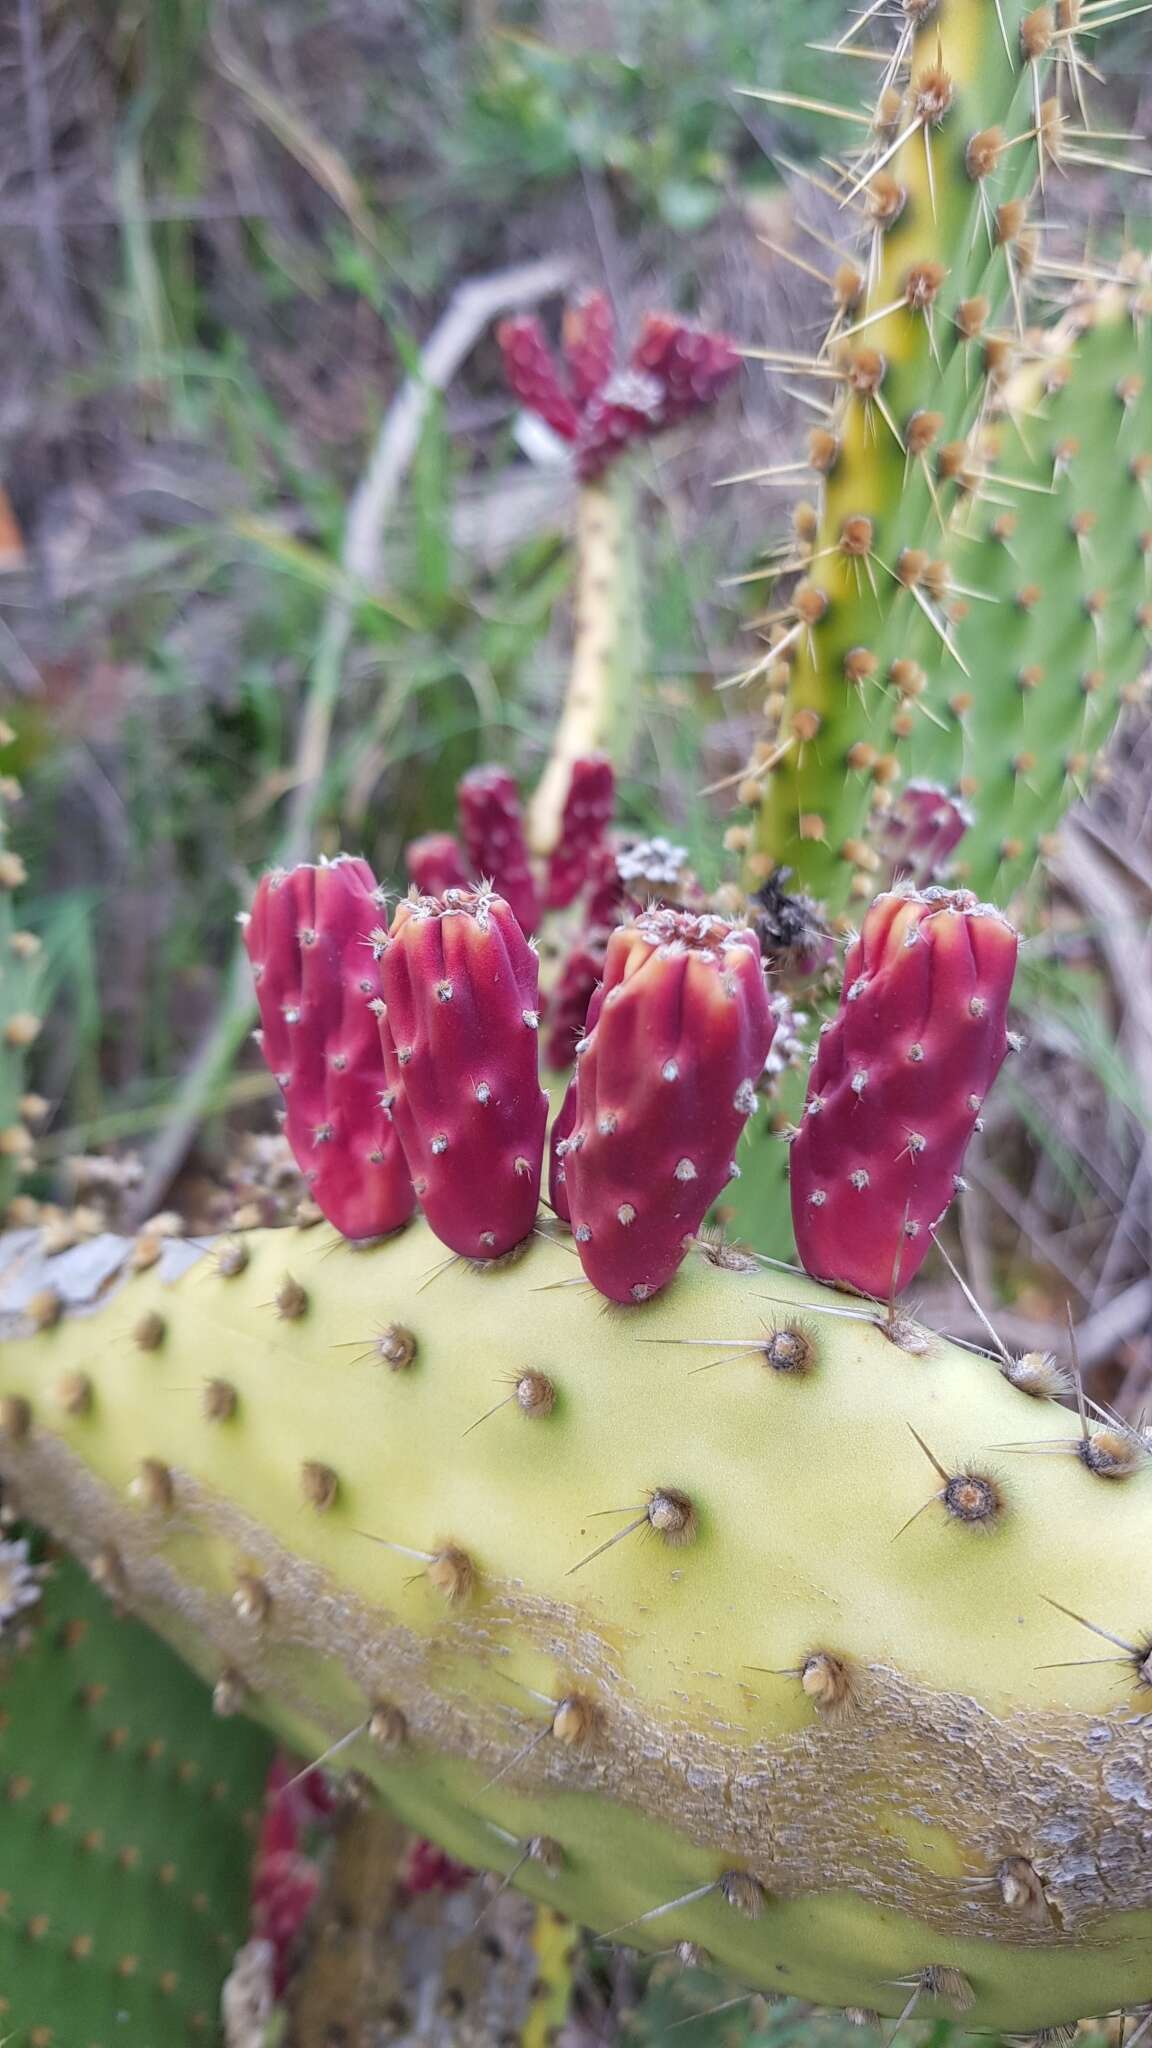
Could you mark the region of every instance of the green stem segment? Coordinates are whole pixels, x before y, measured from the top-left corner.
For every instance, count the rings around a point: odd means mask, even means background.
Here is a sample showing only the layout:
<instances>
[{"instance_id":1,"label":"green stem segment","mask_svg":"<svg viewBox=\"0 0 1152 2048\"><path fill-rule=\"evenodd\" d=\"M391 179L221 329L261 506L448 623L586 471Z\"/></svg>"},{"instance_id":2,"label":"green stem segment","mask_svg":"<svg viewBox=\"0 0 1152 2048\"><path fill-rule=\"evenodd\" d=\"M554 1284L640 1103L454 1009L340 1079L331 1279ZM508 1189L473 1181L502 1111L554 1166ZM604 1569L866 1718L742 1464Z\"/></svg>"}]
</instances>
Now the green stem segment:
<instances>
[{"instance_id":1,"label":"green stem segment","mask_svg":"<svg viewBox=\"0 0 1152 2048\"><path fill-rule=\"evenodd\" d=\"M985 371L979 339L969 339L975 301L999 302L1008 280L1006 246L997 239L995 208L1029 182L1036 146L1002 147L1013 127L1026 127L1033 91L1033 63L1020 50L1019 8L984 0L942 0L912 43L897 125L909 132L886 162L882 130L873 172L859 174L853 205L868 204L874 222L872 257L861 298L834 329L813 389L825 396L835 374L844 392L828 428L835 439L808 582L782 626L791 635L784 695L769 699L776 764L765 780L750 839L753 880L783 865L835 911L871 887L864 831L877 785L902 773L891 664L902 652L902 637L932 601L922 568L945 551L945 529L958 486L939 472L940 453L967 434L983 397ZM943 629L935 647L940 664L956 663ZM918 575L907 574L912 550L923 553ZM996 18L1007 19L1007 47Z\"/></svg>"}]
</instances>

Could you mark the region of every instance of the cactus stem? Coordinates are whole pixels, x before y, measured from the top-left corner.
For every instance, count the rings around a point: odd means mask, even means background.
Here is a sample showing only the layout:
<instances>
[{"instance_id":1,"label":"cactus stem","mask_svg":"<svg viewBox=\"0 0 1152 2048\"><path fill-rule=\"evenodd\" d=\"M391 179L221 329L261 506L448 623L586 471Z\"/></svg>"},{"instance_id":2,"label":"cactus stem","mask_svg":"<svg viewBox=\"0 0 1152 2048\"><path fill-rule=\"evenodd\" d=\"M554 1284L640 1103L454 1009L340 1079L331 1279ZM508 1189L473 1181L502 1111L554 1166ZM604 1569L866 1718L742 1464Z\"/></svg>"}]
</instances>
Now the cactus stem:
<instances>
[{"instance_id":1,"label":"cactus stem","mask_svg":"<svg viewBox=\"0 0 1152 2048\"><path fill-rule=\"evenodd\" d=\"M629 515L627 501L628 483L615 476L605 483L584 483L579 493L577 509L577 586L574 603L576 626L572 667L550 757L528 807L527 835L530 848L539 855L551 854L558 841L574 762L603 749L625 707L614 701L620 686L632 680L620 674L624 617Z\"/></svg>"}]
</instances>

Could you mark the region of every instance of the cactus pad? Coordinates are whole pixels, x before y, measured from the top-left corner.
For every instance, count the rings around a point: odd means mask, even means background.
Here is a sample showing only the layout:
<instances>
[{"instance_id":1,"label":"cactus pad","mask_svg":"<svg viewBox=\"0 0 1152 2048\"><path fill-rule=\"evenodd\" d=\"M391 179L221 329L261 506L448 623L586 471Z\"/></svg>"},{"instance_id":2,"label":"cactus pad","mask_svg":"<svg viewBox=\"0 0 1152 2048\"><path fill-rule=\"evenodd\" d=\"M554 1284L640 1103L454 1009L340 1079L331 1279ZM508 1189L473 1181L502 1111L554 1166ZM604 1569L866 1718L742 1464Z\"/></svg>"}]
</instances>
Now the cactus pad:
<instances>
[{"instance_id":1,"label":"cactus pad","mask_svg":"<svg viewBox=\"0 0 1152 2048\"><path fill-rule=\"evenodd\" d=\"M0 1915L0 2026L15 2048L52 2048L56 2043L108 2048L127 2038L151 2048L185 2048L189 2040L215 2040L219 1991L247 1927L252 1828L271 1749L267 1738L247 1721L215 1722L208 1690L167 1648L136 1621L118 1614L75 1564L54 1563L41 1604L7 1625L0 1647L0 1798L3 1802L3 1911Z\"/></svg>"},{"instance_id":2,"label":"cactus pad","mask_svg":"<svg viewBox=\"0 0 1152 2048\"><path fill-rule=\"evenodd\" d=\"M743 1983L895 2015L918 1985L923 2017L967 2008L972 2025L1031 2029L1148 1998L1152 1873L1147 1824L1152 1477L1145 1440L1024 1393L988 1358L774 1270L735 1270L695 1252L666 1291L641 1309L614 1310L573 1281L571 1249L535 1238L517 1263L487 1271L453 1263L422 1225L356 1254L322 1231L253 1236L242 1272L200 1264L171 1286L157 1270L131 1277L99 1312L4 1345L0 1465L28 1500L146 1618L195 1650L204 1668L311 1755L360 1728L344 1753L420 1831L581 1920L644 1948L698 1941ZM130 1331L149 1312L165 1318L164 1344L145 1354ZM77 1370L92 1384L83 1412L60 1405L57 1389ZM288 1322L273 1307L288 1269L307 1305ZM228 1375L232 1407L196 1397L211 1370ZM545 1377L552 1400L523 1404L518 1382ZM145 1462L169 1481L140 1497ZM240 1573L266 1596L235 1602Z\"/></svg>"}]
</instances>

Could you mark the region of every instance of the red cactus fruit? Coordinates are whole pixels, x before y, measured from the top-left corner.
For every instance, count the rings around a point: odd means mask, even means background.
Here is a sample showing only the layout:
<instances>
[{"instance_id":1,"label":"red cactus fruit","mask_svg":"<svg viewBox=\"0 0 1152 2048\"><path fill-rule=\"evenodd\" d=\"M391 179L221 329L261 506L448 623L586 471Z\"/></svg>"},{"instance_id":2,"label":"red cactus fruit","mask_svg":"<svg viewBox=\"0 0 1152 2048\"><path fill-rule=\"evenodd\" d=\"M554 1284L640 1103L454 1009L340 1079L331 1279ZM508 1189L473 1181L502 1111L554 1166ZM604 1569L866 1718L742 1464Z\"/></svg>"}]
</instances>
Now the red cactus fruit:
<instances>
[{"instance_id":1,"label":"red cactus fruit","mask_svg":"<svg viewBox=\"0 0 1152 2048\"><path fill-rule=\"evenodd\" d=\"M282 1754L275 1759L266 1778L264 1807L252 1870L251 1921L253 1937L269 1941L274 1953L274 1979L277 1992L282 1992L291 1973L297 1940L312 1908L319 1886L319 1866L303 1852L303 1828L331 1813L331 1799L318 1806L315 1801L324 1789L323 1773L314 1770L301 1777Z\"/></svg>"},{"instance_id":2,"label":"red cactus fruit","mask_svg":"<svg viewBox=\"0 0 1152 2048\"><path fill-rule=\"evenodd\" d=\"M839 1013L823 1030L810 1080L805 1112L790 1154L792 1213L801 1262L812 1276L883 1300L909 1283L930 1249L931 1233L957 1191L963 1158L989 1088L1013 1042L1004 1027L1017 956L1017 934L1001 914L966 891L886 892L870 906L847 958Z\"/></svg>"},{"instance_id":3,"label":"red cactus fruit","mask_svg":"<svg viewBox=\"0 0 1152 2048\"><path fill-rule=\"evenodd\" d=\"M579 1050L575 1077L576 1117L562 1154L570 1217L583 1270L600 1292L621 1304L646 1300L672 1279L707 1211L735 1170L734 1156L772 1040L774 1024L755 935L723 919L661 907L646 912L611 935L598 1011Z\"/></svg>"},{"instance_id":4,"label":"red cactus fruit","mask_svg":"<svg viewBox=\"0 0 1152 2048\"><path fill-rule=\"evenodd\" d=\"M527 1237L536 1217L548 1104L538 1079L538 962L507 902L489 889L449 891L444 898L410 897L397 906L381 959L381 1031L389 1108L425 1215L434 1233L455 1253L486 1261L510 1251Z\"/></svg>"},{"instance_id":5,"label":"red cactus fruit","mask_svg":"<svg viewBox=\"0 0 1152 2048\"><path fill-rule=\"evenodd\" d=\"M477 1873L448 1855L427 1838L415 1838L408 1847L402 1864L400 1881L403 1889L408 1895L415 1896L434 1891L453 1892L463 1889L472 1881Z\"/></svg>"},{"instance_id":6,"label":"red cactus fruit","mask_svg":"<svg viewBox=\"0 0 1152 2048\"><path fill-rule=\"evenodd\" d=\"M734 344L723 334L711 333L664 314L647 313L629 359L633 369L654 378L662 389L660 426L674 426L695 412L711 406L739 372L742 360Z\"/></svg>"},{"instance_id":7,"label":"red cactus fruit","mask_svg":"<svg viewBox=\"0 0 1152 2048\"><path fill-rule=\"evenodd\" d=\"M595 755L574 760L561 824L560 835L549 862L545 902L549 908L563 908L576 899L587 880L593 853L602 843L613 814L615 799L615 774L607 756Z\"/></svg>"},{"instance_id":8,"label":"red cactus fruit","mask_svg":"<svg viewBox=\"0 0 1152 2048\"><path fill-rule=\"evenodd\" d=\"M591 850L584 903L588 930L609 930L619 923L623 913L632 914L643 906L640 901L629 889L620 872L619 859L621 847L608 836Z\"/></svg>"},{"instance_id":9,"label":"red cactus fruit","mask_svg":"<svg viewBox=\"0 0 1152 2048\"><path fill-rule=\"evenodd\" d=\"M548 1003L546 1031L543 1048L545 1066L562 1072L572 1064L575 1045L585 1030L590 1000L604 973L607 932L593 932L578 939L565 958Z\"/></svg>"},{"instance_id":10,"label":"red cactus fruit","mask_svg":"<svg viewBox=\"0 0 1152 2048\"><path fill-rule=\"evenodd\" d=\"M515 779L508 770L492 764L477 766L462 778L457 788L458 819L473 882L490 882L511 907L525 934L531 937L540 921L540 906L525 839L519 793Z\"/></svg>"},{"instance_id":11,"label":"red cactus fruit","mask_svg":"<svg viewBox=\"0 0 1152 2048\"><path fill-rule=\"evenodd\" d=\"M589 291L565 310L562 328L563 351L572 388L579 405L583 407L599 392L611 376L615 359L616 334L615 321L607 295L601 291Z\"/></svg>"},{"instance_id":12,"label":"red cactus fruit","mask_svg":"<svg viewBox=\"0 0 1152 2048\"><path fill-rule=\"evenodd\" d=\"M410 881L421 895L442 895L448 888L467 888L474 878L469 875L463 852L456 838L448 832L432 832L409 842L403 852Z\"/></svg>"},{"instance_id":13,"label":"red cactus fruit","mask_svg":"<svg viewBox=\"0 0 1152 2048\"><path fill-rule=\"evenodd\" d=\"M531 315L506 319L497 330L497 338L501 349L506 381L520 403L543 419L565 440L575 441L579 425L578 408L562 386L557 368L540 322Z\"/></svg>"},{"instance_id":14,"label":"red cactus fruit","mask_svg":"<svg viewBox=\"0 0 1152 2048\"><path fill-rule=\"evenodd\" d=\"M614 321L605 295L592 292L565 313L563 329L564 354L574 397L566 392L540 322L530 315L504 321L497 332L508 382L519 401L542 418L564 439L577 444L576 469L582 481L596 481L623 450L711 405L740 369L740 356L729 338L688 325L672 316L648 313L626 366L614 369Z\"/></svg>"},{"instance_id":15,"label":"red cactus fruit","mask_svg":"<svg viewBox=\"0 0 1152 2048\"><path fill-rule=\"evenodd\" d=\"M571 1134L576 1122L577 1104L576 1080L574 1075L568 1084L561 1107L554 1119L549 1138L549 1205L562 1222L571 1224L571 1217L566 1179L565 1159Z\"/></svg>"},{"instance_id":16,"label":"red cactus fruit","mask_svg":"<svg viewBox=\"0 0 1152 2048\"><path fill-rule=\"evenodd\" d=\"M626 448L655 434L663 424L664 390L658 379L631 368L616 372L585 409L580 421L576 457L577 474L583 482L597 481Z\"/></svg>"},{"instance_id":17,"label":"red cactus fruit","mask_svg":"<svg viewBox=\"0 0 1152 2048\"><path fill-rule=\"evenodd\" d=\"M245 932L261 1017L263 1056L284 1093L286 1133L295 1159L325 1217L348 1238L363 1239L392 1233L410 1218L415 1205L405 1160L379 1099L386 1082L376 1021L369 1004L380 994L378 955L383 939L381 906L373 874L364 861L342 856L334 861L269 872L260 881Z\"/></svg>"},{"instance_id":18,"label":"red cactus fruit","mask_svg":"<svg viewBox=\"0 0 1152 2048\"><path fill-rule=\"evenodd\" d=\"M920 887L943 880L949 859L972 822L972 813L961 800L939 784L914 779L903 785L885 819L881 848L886 861L890 886L909 881Z\"/></svg>"}]
</instances>

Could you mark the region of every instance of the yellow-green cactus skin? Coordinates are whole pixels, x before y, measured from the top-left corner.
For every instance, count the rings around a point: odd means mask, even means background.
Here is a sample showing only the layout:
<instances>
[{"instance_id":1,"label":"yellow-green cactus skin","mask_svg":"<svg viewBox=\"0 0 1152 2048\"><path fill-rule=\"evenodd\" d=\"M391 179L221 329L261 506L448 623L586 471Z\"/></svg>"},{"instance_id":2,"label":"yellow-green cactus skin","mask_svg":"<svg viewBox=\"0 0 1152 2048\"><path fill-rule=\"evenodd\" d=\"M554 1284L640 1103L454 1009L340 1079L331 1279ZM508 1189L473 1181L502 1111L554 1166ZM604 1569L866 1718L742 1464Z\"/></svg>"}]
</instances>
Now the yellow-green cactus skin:
<instances>
[{"instance_id":1,"label":"yellow-green cactus skin","mask_svg":"<svg viewBox=\"0 0 1152 2048\"><path fill-rule=\"evenodd\" d=\"M919 1986L925 2015L961 2011L977 2027L1043 2029L1152 1995L1152 1581L1152 1476L1145 1437L1069 1411L1050 1360L998 1361L751 1259L698 1251L655 1303L612 1310L580 1282L569 1246L537 1235L519 1258L484 1273L447 1256L421 1223L374 1249L351 1251L326 1229L269 1233L221 1244L171 1283L160 1267L129 1275L99 1308L5 1342L0 1370L0 1471L111 1593L170 1638L215 1685L313 1756L360 1730L341 1752L416 1827L589 1925L644 1948L696 1941L745 1984L895 2015Z\"/></svg>"}]
</instances>

